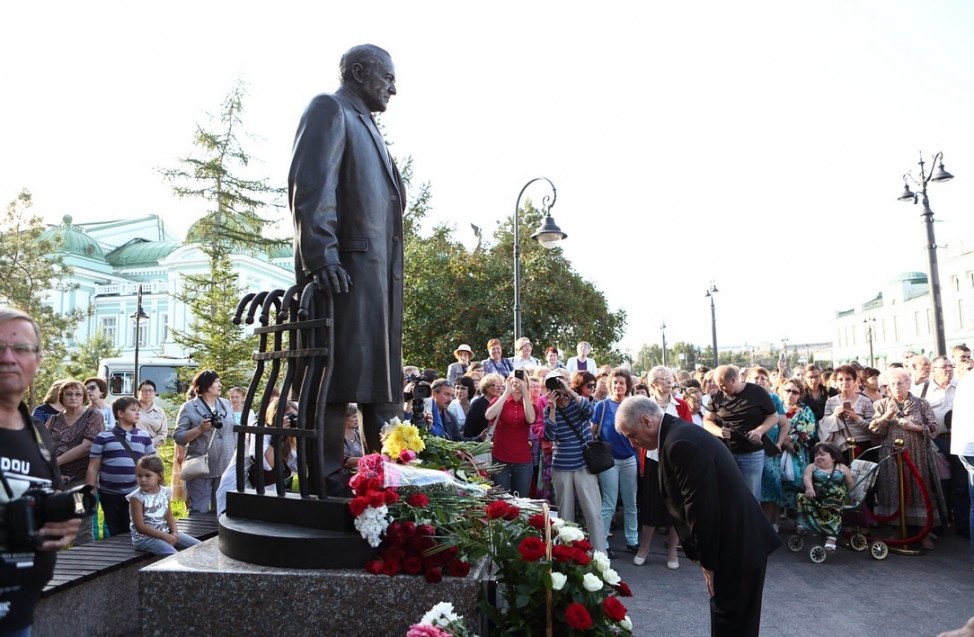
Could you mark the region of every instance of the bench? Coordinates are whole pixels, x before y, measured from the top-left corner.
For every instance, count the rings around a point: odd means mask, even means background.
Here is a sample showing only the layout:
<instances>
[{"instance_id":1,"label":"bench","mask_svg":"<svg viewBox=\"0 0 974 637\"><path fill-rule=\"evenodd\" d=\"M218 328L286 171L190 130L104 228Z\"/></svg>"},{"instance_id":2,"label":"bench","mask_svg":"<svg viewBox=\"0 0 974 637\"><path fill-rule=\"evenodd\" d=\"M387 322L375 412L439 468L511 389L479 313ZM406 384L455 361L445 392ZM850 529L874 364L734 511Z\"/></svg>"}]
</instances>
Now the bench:
<instances>
[{"instance_id":1,"label":"bench","mask_svg":"<svg viewBox=\"0 0 974 637\"><path fill-rule=\"evenodd\" d=\"M134 550L130 535L122 535L75 547L59 552L53 577L42 592L35 616L34 635L38 637L103 636L124 635L139 630L139 607L137 573L143 567L159 559L158 556ZM202 541L217 536L218 522L216 514L195 514L177 521L178 530Z\"/></svg>"}]
</instances>

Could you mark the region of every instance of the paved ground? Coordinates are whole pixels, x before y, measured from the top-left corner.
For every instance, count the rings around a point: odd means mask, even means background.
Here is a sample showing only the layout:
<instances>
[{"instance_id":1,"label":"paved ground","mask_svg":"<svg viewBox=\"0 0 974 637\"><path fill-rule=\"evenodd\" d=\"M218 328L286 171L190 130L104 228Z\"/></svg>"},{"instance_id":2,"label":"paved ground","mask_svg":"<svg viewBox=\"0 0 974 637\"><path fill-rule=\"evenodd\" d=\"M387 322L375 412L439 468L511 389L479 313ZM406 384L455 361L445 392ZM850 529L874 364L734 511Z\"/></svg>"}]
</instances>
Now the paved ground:
<instances>
[{"instance_id":1,"label":"paved ground","mask_svg":"<svg viewBox=\"0 0 974 637\"><path fill-rule=\"evenodd\" d=\"M881 562L866 554L840 548L822 564L811 563L807 549L795 554L783 546L769 559L763 604L761 633L765 637L836 637L840 636L923 637L936 635L942 631L959 627L974 614L974 579L968 541L950 531L936 542L936 549L922 556L910 557L891 554ZM709 602L700 569L680 554L681 569L673 572L665 568L665 535L654 538L651 553L644 566L636 567L617 532L609 542L620 558L612 564L632 589L635 596L624 600L634 624L635 636L662 637L709 635ZM783 542L789 535L782 530Z\"/></svg>"}]
</instances>

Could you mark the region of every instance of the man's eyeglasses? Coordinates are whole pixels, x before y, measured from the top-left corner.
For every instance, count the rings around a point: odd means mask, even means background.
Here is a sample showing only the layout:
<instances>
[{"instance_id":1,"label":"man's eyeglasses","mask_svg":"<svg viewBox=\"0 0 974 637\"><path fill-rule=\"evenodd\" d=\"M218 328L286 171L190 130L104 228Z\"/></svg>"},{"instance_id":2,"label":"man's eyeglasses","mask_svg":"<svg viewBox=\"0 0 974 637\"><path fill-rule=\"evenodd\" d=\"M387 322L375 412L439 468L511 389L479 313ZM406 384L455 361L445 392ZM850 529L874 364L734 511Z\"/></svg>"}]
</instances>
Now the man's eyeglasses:
<instances>
[{"instance_id":1,"label":"man's eyeglasses","mask_svg":"<svg viewBox=\"0 0 974 637\"><path fill-rule=\"evenodd\" d=\"M9 348L10 348L15 356L25 356L38 353L40 349L38 345L31 343L10 343L0 342L0 356Z\"/></svg>"}]
</instances>

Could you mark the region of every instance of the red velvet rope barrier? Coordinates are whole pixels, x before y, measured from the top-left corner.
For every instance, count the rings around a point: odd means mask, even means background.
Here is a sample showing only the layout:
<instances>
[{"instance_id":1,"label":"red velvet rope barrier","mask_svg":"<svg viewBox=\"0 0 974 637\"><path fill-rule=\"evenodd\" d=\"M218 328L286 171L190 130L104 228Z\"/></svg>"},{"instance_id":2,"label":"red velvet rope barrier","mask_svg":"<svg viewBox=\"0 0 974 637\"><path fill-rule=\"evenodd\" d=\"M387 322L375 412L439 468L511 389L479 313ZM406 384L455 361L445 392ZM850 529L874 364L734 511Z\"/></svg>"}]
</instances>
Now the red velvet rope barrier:
<instances>
[{"instance_id":1,"label":"red velvet rope barrier","mask_svg":"<svg viewBox=\"0 0 974 637\"><path fill-rule=\"evenodd\" d=\"M908 451L905 447L902 451L903 460L918 485L924 503L926 514L925 525L916 536L902 539L883 539L887 545L896 546L910 544L920 540L927 535L932 527L933 512L931 499L919 471L912 460ZM881 516L873 513L873 517L882 522L889 522L899 517L899 509L888 516ZM909 490L905 490L904 503L909 505Z\"/></svg>"}]
</instances>

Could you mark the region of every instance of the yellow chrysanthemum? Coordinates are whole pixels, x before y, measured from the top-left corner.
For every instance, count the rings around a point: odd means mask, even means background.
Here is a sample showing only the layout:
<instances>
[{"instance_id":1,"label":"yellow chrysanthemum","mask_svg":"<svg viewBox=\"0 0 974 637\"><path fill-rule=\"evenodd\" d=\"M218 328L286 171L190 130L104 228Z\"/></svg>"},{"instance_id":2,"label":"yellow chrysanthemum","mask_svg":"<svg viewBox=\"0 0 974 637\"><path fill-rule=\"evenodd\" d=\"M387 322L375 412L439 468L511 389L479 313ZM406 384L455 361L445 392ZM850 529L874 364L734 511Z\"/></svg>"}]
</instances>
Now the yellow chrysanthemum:
<instances>
[{"instance_id":1,"label":"yellow chrysanthemum","mask_svg":"<svg viewBox=\"0 0 974 637\"><path fill-rule=\"evenodd\" d=\"M393 428L388 434L383 442L382 453L389 457L394 459L399 457L400 453L404 450L410 450L417 453L425 449L425 444L419 435L418 429L414 425L401 423Z\"/></svg>"}]
</instances>

